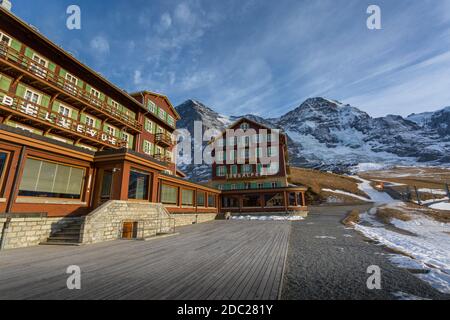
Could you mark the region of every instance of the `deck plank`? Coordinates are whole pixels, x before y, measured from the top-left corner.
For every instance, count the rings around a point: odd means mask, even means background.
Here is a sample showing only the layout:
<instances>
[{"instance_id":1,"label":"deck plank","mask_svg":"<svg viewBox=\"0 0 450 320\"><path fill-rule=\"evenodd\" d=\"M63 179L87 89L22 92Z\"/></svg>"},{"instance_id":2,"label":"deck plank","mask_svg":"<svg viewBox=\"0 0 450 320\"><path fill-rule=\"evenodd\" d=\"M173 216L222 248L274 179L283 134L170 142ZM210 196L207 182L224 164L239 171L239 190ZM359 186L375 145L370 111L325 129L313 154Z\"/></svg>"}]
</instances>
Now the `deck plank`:
<instances>
[{"instance_id":1,"label":"deck plank","mask_svg":"<svg viewBox=\"0 0 450 320\"><path fill-rule=\"evenodd\" d=\"M278 298L283 267L287 252L290 223L286 222L234 221L217 221L200 225L179 228L180 235L148 241L118 241L79 247L55 247L45 246L0 252L0 299L136 299L140 300L183 299L193 300L208 299L238 299L247 300L268 299L273 300ZM65 287L68 275L64 272L69 265L79 265L82 271L82 289L70 291Z\"/></svg>"}]
</instances>

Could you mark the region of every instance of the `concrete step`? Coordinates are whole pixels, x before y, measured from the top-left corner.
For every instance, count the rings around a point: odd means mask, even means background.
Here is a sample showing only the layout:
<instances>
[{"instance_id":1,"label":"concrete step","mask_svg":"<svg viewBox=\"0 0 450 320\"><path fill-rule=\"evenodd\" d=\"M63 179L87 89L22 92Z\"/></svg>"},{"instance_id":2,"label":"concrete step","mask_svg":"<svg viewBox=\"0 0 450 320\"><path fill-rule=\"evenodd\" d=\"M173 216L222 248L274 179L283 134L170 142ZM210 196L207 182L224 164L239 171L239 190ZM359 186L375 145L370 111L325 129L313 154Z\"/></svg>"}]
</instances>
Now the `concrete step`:
<instances>
[{"instance_id":1,"label":"concrete step","mask_svg":"<svg viewBox=\"0 0 450 320\"><path fill-rule=\"evenodd\" d=\"M52 236L47 239L47 242L79 242L79 237L66 237L68 236L54 237Z\"/></svg>"},{"instance_id":2,"label":"concrete step","mask_svg":"<svg viewBox=\"0 0 450 320\"><path fill-rule=\"evenodd\" d=\"M80 233L72 232L59 232L61 233L56 233L51 235L50 238L78 238L80 237Z\"/></svg>"},{"instance_id":3,"label":"concrete step","mask_svg":"<svg viewBox=\"0 0 450 320\"><path fill-rule=\"evenodd\" d=\"M73 242L43 242L39 244L41 245L45 245L62 246L79 246L83 245L81 243Z\"/></svg>"}]
</instances>

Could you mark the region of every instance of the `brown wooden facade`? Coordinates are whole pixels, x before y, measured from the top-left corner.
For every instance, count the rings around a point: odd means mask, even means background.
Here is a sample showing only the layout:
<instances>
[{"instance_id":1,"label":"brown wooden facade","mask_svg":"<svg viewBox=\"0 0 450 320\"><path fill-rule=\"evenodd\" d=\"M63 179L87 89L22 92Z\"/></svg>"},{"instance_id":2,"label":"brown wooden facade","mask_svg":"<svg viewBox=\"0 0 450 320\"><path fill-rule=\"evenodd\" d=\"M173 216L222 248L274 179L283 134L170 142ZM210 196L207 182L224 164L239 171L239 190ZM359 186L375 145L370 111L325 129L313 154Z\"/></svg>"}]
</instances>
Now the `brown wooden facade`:
<instances>
[{"instance_id":1,"label":"brown wooden facade","mask_svg":"<svg viewBox=\"0 0 450 320\"><path fill-rule=\"evenodd\" d=\"M185 175L178 171L173 150L175 145L172 136L180 117L166 96L148 91L129 94L114 85L50 41L11 13L0 7L0 213L15 214L45 214L53 217L84 216L108 200L163 202L172 213L218 213L220 191L181 179ZM193 193L192 205L183 207L183 196Z\"/></svg>"},{"instance_id":2,"label":"brown wooden facade","mask_svg":"<svg viewBox=\"0 0 450 320\"><path fill-rule=\"evenodd\" d=\"M305 197L306 188L301 186L295 186L289 183L290 171L286 135L265 126L250 119L242 118L231 125L221 136L214 140L215 148L215 162L212 167L212 185L222 191L221 200L221 211L236 213L272 213L279 212L290 213L307 212ZM262 163L261 156L273 157L270 164ZM275 171L269 168L275 163ZM239 160L240 152L244 153Z\"/></svg>"}]
</instances>

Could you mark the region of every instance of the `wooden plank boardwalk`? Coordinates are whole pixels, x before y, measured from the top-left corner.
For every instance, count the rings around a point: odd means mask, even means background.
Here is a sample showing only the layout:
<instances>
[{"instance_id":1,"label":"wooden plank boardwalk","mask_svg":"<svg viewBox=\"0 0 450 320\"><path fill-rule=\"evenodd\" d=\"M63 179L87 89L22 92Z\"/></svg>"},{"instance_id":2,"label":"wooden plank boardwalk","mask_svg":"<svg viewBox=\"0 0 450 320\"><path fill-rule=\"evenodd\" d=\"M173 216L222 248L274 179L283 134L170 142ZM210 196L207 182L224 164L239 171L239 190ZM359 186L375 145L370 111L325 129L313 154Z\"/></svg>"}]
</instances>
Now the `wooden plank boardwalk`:
<instances>
[{"instance_id":1,"label":"wooden plank boardwalk","mask_svg":"<svg viewBox=\"0 0 450 320\"><path fill-rule=\"evenodd\" d=\"M81 247L67 247L45 246L0 252L0 299L116 299L165 300L169 299L204 300L230 299L247 300L274 300L278 298L288 246L290 227L290 222L228 221L215 221L215 222L181 228L179 235L148 241L117 241ZM66 270L69 265L78 265L82 270L81 290L68 290L66 286L67 275Z\"/></svg>"}]
</instances>

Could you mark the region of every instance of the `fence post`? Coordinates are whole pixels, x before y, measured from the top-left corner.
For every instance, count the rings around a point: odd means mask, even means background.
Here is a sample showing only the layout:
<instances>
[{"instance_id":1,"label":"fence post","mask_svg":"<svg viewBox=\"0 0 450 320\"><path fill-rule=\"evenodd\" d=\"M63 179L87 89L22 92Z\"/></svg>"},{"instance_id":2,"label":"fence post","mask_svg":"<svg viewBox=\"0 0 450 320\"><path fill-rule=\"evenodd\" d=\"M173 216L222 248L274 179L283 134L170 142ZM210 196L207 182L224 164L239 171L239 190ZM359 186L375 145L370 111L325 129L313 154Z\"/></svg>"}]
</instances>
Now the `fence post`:
<instances>
[{"instance_id":1,"label":"fence post","mask_svg":"<svg viewBox=\"0 0 450 320\"><path fill-rule=\"evenodd\" d=\"M417 187L418 186L414 186L415 191L417 199L417 202L419 205L423 205L422 204L419 193Z\"/></svg>"}]
</instances>

